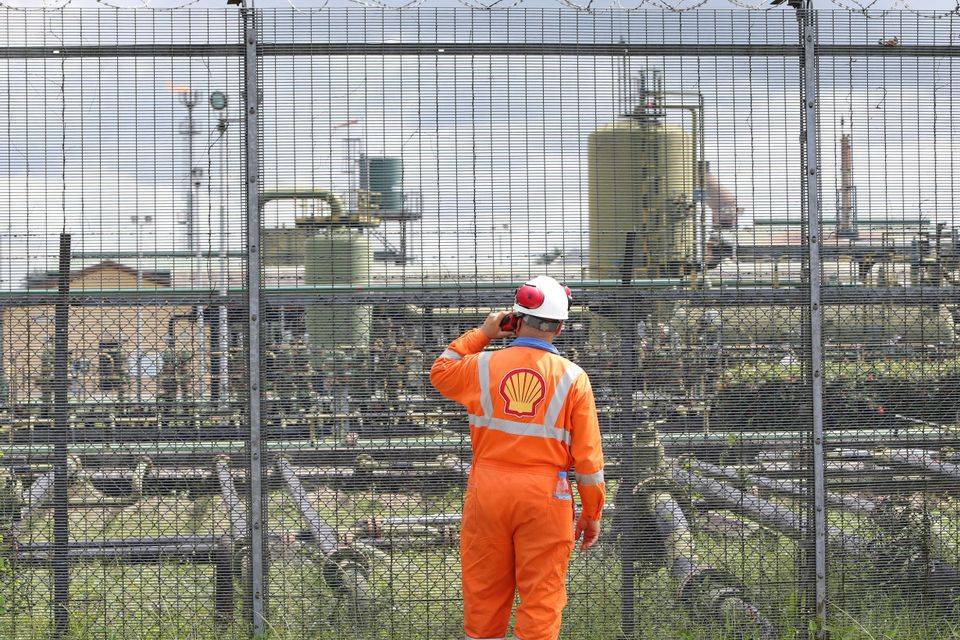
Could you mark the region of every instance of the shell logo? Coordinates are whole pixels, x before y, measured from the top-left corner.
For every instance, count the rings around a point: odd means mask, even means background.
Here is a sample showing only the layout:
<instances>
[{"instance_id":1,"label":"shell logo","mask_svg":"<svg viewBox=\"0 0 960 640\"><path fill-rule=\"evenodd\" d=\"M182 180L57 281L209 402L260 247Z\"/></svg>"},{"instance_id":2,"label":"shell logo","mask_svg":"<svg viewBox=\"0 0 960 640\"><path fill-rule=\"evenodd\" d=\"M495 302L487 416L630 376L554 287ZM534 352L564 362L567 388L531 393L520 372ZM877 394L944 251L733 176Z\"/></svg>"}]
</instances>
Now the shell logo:
<instances>
[{"instance_id":1,"label":"shell logo","mask_svg":"<svg viewBox=\"0 0 960 640\"><path fill-rule=\"evenodd\" d=\"M506 374L502 380L499 391L505 402L505 413L519 417L531 417L535 415L539 406L545 397L545 380L539 372L529 369L514 369Z\"/></svg>"}]
</instances>

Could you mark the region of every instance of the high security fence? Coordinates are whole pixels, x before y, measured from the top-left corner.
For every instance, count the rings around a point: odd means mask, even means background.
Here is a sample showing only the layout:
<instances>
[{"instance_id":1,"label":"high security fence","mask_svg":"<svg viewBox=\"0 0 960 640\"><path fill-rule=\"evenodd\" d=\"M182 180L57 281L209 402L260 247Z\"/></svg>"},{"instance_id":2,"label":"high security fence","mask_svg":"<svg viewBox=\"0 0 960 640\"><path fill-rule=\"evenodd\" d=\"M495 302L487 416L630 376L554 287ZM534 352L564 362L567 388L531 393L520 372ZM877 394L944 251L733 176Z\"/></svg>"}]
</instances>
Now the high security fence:
<instances>
[{"instance_id":1,"label":"high security fence","mask_svg":"<svg viewBox=\"0 0 960 640\"><path fill-rule=\"evenodd\" d=\"M320 10L4 11L0 29L0 181L0 635L6 638L461 638L459 522L471 457L466 413L431 389L429 367L454 337L510 303L514 287L533 274L552 274L573 289L572 316L556 344L589 373L602 419L608 498L600 544L572 557L562 638L933 638L955 633L960 583L960 357L957 330L960 224L956 218L957 16L896 12L814 12L785 5L765 11L576 6L447 6L441 2L398 7L335 5Z\"/></svg>"}]
</instances>

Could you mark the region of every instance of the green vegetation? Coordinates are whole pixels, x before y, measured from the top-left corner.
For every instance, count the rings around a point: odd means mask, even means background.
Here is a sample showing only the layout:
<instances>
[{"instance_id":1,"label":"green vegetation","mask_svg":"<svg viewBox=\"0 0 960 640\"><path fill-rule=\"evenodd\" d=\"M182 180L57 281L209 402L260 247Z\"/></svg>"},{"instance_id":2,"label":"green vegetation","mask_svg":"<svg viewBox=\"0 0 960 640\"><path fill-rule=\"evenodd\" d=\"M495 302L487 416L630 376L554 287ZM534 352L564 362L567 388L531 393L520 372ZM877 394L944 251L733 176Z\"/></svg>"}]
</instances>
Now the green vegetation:
<instances>
[{"instance_id":1,"label":"green vegetation","mask_svg":"<svg viewBox=\"0 0 960 640\"><path fill-rule=\"evenodd\" d=\"M281 640L386 639L443 640L460 636L459 562L455 548L443 547L375 554L370 580L379 601L376 614L357 621L349 604L326 587L311 546L293 540L303 525L293 504L283 493L270 493L270 638ZM73 571L71 640L222 640L242 637L246 630L241 622L218 629L213 620L213 567L169 562L159 565L132 566L107 563L82 565ZM696 535L698 559L739 577L747 587L749 597L777 624L783 638L800 638L804 627L796 545L784 537L761 529L757 531L732 530L729 536ZM832 638L910 640L957 637L957 627L949 615L941 615L904 598L903 592L880 583L871 568L832 563L833 591L839 598L831 613ZM76 539L226 533L228 520L218 496L151 498L127 507L75 509L71 523ZM570 596L562 638L613 640L618 637L621 605L619 550L603 545L585 555L575 551L570 570ZM639 638L673 638L695 640L720 640L736 636L715 621L694 615L676 597L678 586L665 568L640 567L636 589L637 630ZM458 511L461 494L456 490L427 500L413 495L362 493L348 495L321 488L310 493L321 514L344 533L358 519ZM48 638L50 576L47 570L15 567L18 583L3 582L0 591L10 605L0 616L0 637L18 640ZM34 541L49 538L50 516L41 513L29 529ZM867 535L868 522L837 519L833 523ZM949 521L956 506L951 500L936 508L943 522ZM237 619L242 621L243 591L238 581L236 599ZM943 530L948 539L957 532Z\"/></svg>"}]
</instances>

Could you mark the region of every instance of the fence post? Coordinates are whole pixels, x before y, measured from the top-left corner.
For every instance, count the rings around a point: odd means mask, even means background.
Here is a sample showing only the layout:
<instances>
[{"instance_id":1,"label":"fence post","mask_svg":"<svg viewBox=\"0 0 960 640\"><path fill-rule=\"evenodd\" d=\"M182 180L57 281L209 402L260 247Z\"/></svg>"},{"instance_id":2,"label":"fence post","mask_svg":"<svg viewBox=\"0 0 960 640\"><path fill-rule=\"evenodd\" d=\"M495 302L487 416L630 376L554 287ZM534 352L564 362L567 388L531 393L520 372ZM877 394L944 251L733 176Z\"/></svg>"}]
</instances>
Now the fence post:
<instances>
[{"instance_id":1,"label":"fence post","mask_svg":"<svg viewBox=\"0 0 960 640\"><path fill-rule=\"evenodd\" d=\"M259 179L259 89L256 11L245 6L241 11L244 41L245 165L247 242L248 344L248 381L250 440L249 478L250 496L250 529L251 622L254 637L264 636L266 630L264 578L264 530L262 500L262 466L260 386L260 303L261 271Z\"/></svg>"},{"instance_id":2,"label":"fence post","mask_svg":"<svg viewBox=\"0 0 960 640\"><path fill-rule=\"evenodd\" d=\"M805 179L804 218L806 223L809 269L809 309L810 373L812 404L812 450L813 456L815 607L818 638L826 638L827 600L826 573L826 530L823 413L823 358L821 284L822 268L821 255L822 207L819 162L818 98L817 19L810 0L805 0L798 10L800 42L803 55L801 68L802 78L804 148L803 171Z\"/></svg>"},{"instance_id":3,"label":"fence post","mask_svg":"<svg viewBox=\"0 0 960 640\"><path fill-rule=\"evenodd\" d=\"M69 403L67 370L69 363L69 301L71 258L71 235L61 232L59 247L58 295L55 312L54 389L54 484L53 497L54 509L53 597L54 638L64 638L69 630L69 593L70 577L69 552L69 506L68 499L69 465L68 461Z\"/></svg>"}]
</instances>

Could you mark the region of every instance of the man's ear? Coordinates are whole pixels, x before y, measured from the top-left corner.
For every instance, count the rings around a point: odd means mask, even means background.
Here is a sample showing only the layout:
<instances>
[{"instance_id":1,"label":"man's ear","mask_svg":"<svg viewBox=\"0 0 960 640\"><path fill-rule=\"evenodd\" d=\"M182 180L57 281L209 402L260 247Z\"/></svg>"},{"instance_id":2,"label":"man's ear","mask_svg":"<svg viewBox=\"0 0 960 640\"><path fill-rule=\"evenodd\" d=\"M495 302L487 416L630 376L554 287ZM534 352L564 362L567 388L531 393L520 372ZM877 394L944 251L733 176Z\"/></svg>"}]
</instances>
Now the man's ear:
<instances>
[{"instance_id":1,"label":"man's ear","mask_svg":"<svg viewBox=\"0 0 960 640\"><path fill-rule=\"evenodd\" d=\"M555 335L559 335L562 331L564 327L564 323L562 322L561 322L555 332Z\"/></svg>"}]
</instances>

